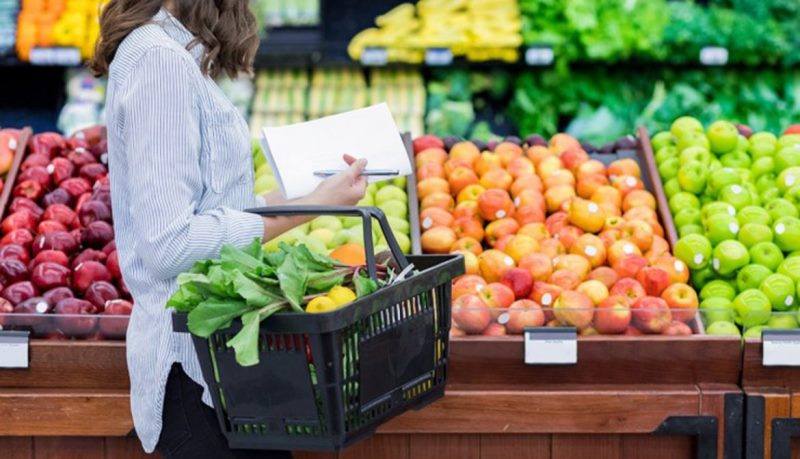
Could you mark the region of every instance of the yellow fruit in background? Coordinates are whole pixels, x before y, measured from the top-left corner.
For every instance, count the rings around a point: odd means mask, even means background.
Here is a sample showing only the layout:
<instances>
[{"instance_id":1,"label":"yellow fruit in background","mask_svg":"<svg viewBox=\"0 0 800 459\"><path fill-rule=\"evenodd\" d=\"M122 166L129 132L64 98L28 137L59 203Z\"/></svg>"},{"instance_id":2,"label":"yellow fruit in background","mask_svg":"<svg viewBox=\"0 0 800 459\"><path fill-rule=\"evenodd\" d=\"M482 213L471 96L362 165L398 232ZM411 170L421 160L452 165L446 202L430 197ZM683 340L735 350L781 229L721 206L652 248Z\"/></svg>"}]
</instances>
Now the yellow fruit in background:
<instances>
[{"instance_id":1,"label":"yellow fruit in background","mask_svg":"<svg viewBox=\"0 0 800 459\"><path fill-rule=\"evenodd\" d=\"M322 313L332 311L336 309L337 305L335 301L330 298L326 296L322 296L313 299L309 302L306 308L306 313Z\"/></svg>"},{"instance_id":2,"label":"yellow fruit in background","mask_svg":"<svg viewBox=\"0 0 800 459\"><path fill-rule=\"evenodd\" d=\"M341 307L354 301L357 297L355 293L350 289L346 287L340 286L334 286L330 291L327 296L335 303L337 307Z\"/></svg>"}]
</instances>

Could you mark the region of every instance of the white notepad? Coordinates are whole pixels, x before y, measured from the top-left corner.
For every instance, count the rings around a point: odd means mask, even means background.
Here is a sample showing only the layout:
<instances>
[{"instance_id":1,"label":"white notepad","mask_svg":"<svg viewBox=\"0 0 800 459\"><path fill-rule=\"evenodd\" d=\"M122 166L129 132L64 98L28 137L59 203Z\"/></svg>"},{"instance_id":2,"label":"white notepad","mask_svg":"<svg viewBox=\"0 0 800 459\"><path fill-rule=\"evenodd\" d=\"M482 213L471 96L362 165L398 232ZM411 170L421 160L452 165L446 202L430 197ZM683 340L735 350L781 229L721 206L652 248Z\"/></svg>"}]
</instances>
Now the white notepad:
<instances>
[{"instance_id":1,"label":"white notepad","mask_svg":"<svg viewBox=\"0 0 800 459\"><path fill-rule=\"evenodd\" d=\"M341 157L345 154L368 160L368 169L386 169L399 171L398 177L412 174L411 164L399 131L388 107L384 102L373 106L296 124L279 127L266 127L262 129L261 145L285 199L293 199L305 196L312 192L323 179L314 175L314 171L331 170L343 170L348 167ZM394 178L393 177L368 177L371 182Z\"/></svg>"}]
</instances>

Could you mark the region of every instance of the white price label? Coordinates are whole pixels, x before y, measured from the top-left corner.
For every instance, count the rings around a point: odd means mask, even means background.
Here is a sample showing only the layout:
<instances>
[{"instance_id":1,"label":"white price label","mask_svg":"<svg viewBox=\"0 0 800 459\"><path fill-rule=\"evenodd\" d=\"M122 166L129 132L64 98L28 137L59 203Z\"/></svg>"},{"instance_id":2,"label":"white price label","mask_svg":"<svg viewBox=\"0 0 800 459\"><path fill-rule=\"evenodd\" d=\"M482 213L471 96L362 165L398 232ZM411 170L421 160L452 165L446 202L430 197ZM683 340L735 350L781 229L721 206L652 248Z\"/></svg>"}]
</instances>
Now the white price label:
<instances>
[{"instance_id":1,"label":"white price label","mask_svg":"<svg viewBox=\"0 0 800 459\"><path fill-rule=\"evenodd\" d=\"M554 50L549 47L531 47L526 50L525 59L527 65L534 66L548 66L552 64L554 60Z\"/></svg>"},{"instance_id":2,"label":"white price label","mask_svg":"<svg viewBox=\"0 0 800 459\"><path fill-rule=\"evenodd\" d=\"M386 49L381 47L368 47L363 50L360 60L360 63L365 66L385 66L388 62L388 53Z\"/></svg>"},{"instance_id":3,"label":"white price label","mask_svg":"<svg viewBox=\"0 0 800 459\"><path fill-rule=\"evenodd\" d=\"M524 345L524 352L525 364L532 365L573 365L577 363L577 332L575 328L563 327L545 327L541 328L529 328L525 330Z\"/></svg>"},{"instance_id":4,"label":"white price label","mask_svg":"<svg viewBox=\"0 0 800 459\"><path fill-rule=\"evenodd\" d=\"M29 333L24 331L0 331L0 368L11 369L25 369L29 367Z\"/></svg>"},{"instance_id":5,"label":"white price label","mask_svg":"<svg viewBox=\"0 0 800 459\"><path fill-rule=\"evenodd\" d=\"M766 367L774 367L778 366L789 367L800 367L800 330L785 330L773 329L771 330L764 330L762 334L762 364Z\"/></svg>"},{"instance_id":6,"label":"white price label","mask_svg":"<svg viewBox=\"0 0 800 459\"><path fill-rule=\"evenodd\" d=\"M80 50L76 48L63 47L65 48L54 47L52 48L31 48L29 60L31 64L35 65L50 66L74 66L78 65L82 62Z\"/></svg>"},{"instance_id":7,"label":"white price label","mask_svg":"<svg viewBox=\"0 0 800 459\"><path fill-rule=\"evenodd\" d=\"M453 61L453 56L452 51L448 48L430 48L426 50L425 61L426 65L433 66L444 66L451 65Z\"/></svg>"},{"instance_id":8,"label":"white price label","mask_svg":"<svg viewBox=\"0 0 800 459\"><path fill-rule=\"evenodd\" d=\"M723 66L728 63L729 55L728 49L723 47L709 46L701 49L699 58L702 65L711 66Z\"/></svg>"}]
</instances>

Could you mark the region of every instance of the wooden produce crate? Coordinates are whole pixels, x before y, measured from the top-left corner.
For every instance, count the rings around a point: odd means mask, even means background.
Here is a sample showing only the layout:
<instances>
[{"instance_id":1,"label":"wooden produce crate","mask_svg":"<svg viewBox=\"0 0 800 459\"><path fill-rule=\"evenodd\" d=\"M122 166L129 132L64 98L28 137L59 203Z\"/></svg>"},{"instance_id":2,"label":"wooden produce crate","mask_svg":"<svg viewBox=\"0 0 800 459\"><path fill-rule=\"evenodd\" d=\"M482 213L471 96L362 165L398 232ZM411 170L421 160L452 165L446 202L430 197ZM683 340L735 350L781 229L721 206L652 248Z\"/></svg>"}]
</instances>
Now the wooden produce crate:
<instances>
[{"instance_id":1,"label":"wooden produce crate","mask_svg":"<svg viewBox=\"0 0 800 459\"><path fill-rule=\"evenodd\" d=\"M746 338L744 346L742 385L744 391L746 408L745 431L746 440L745 459L792 459L800 457L800 367L764 367L763 362L763 341L757 338Z\"/></svg>"},{"instance_id":2,"label":"wooden produce crate","mask_svg":"<svg viewBox=\"0 0 800 459\"><path fill-rule=\"evenodd\" d=\"M376 437L362 445L338 455L313 455L314 458L418 457L459 458L527 457L534 458L634 457L661 458L739 458L742 451L743 395L738 385L741 368L741 345L739 339L705 335L699 316L693 323L694 336L578 336L577 363L572 365L533 366L524 364L524 338L520 336L483 337L482 336L451 337L448 392L443 400L420 412L408 413L384 426ZM645 185L657 198L660 220L665 229L673 226L664 194L660 192L653 177L657 172L645 151L649 142L639 141L637 149L590 156L607 164L619 158L633 158L640 164ZM665 239L674 243L667 233Z\"/></svg>"}]
</instances>

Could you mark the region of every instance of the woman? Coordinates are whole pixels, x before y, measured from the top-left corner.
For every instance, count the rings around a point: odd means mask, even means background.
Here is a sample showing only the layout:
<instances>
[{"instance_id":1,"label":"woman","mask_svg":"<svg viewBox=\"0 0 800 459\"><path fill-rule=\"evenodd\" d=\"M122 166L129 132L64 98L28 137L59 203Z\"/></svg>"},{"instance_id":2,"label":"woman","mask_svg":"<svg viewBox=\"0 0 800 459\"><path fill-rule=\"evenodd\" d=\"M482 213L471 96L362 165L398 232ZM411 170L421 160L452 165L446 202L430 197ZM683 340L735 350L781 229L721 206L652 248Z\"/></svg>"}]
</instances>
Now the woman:
<instances>
[{"instance_id":1,"label":"woman","mask_svg":"<svg viewBox=\"0 0 800 459\"><path fill-rule=\"evenodd\" d=\"M265 204L264 200L253 196L253 171L249 131L244 120L216 86L213 77L250 73L254 55L259 42L254 18L246 0L110 0L101 16L101 35L92 66L97 75L108 75L107 118L110 175L117 244L122 272L136 303L129 327L127 345L132 411L137 433L147 453L157 449L168 458L189 458L290 457L289 453L230 451L219 428L189 335L171 332L171 313L164 305L176 287L175 276L189 269L195 261L215 257L224 243L244 246L257 237L270 239L306 220L299 218L263 218L241 210ZM314 193L294 204L353 205L364 196L367 181L361 174L367 162L346 156L350 169L322 183ZM270 204L281 203L275 196L268 196Z\"/></svg>"}]
</instances>

